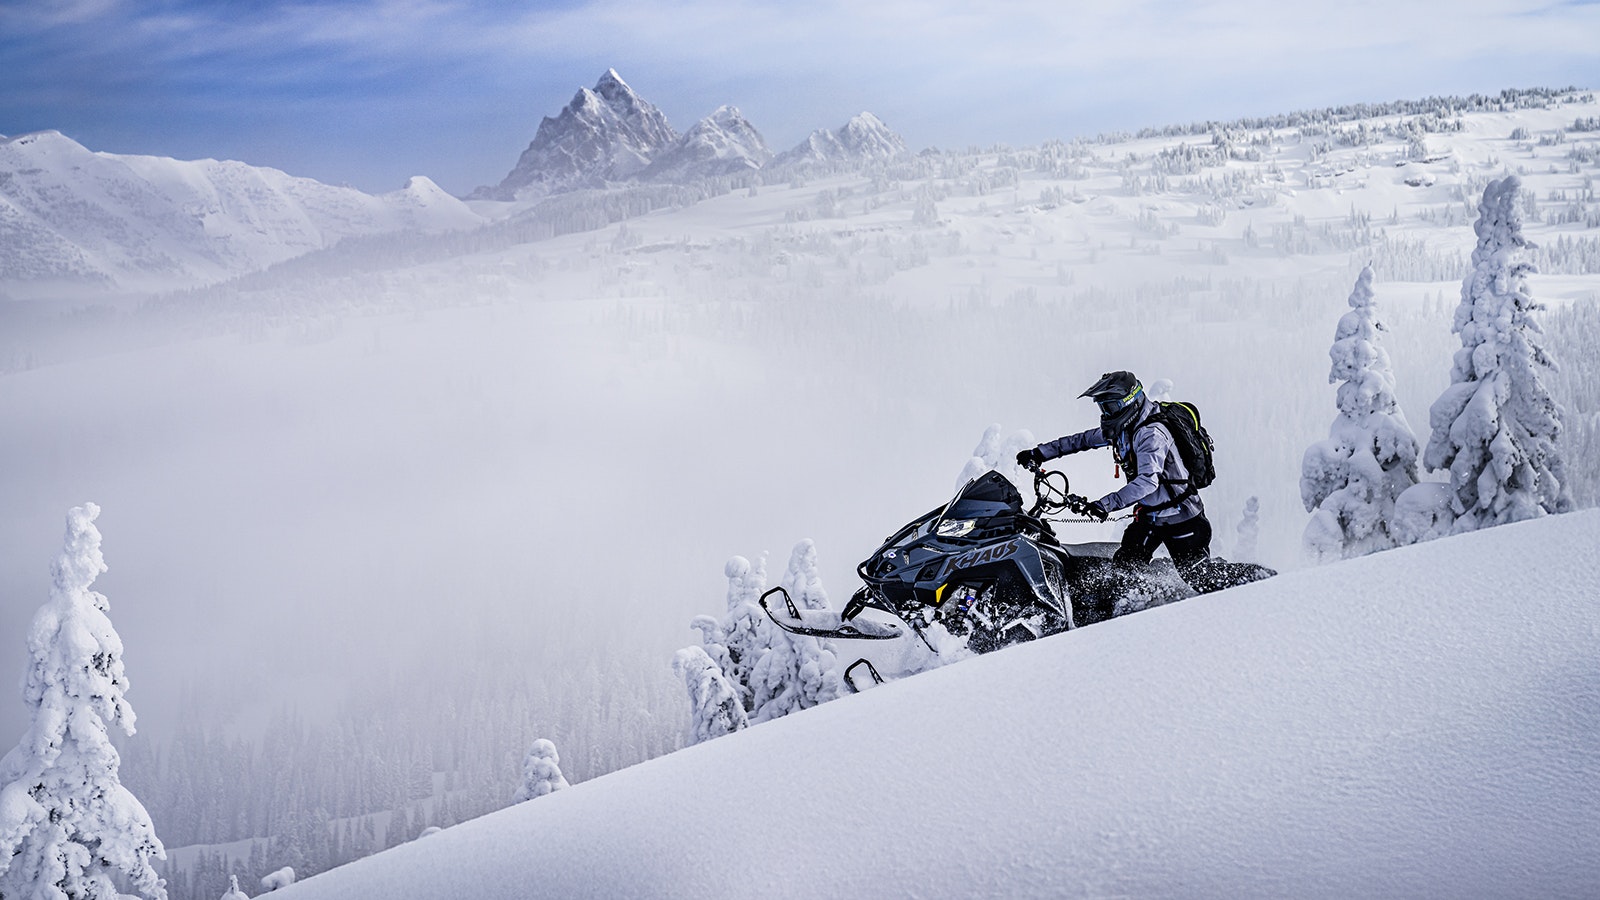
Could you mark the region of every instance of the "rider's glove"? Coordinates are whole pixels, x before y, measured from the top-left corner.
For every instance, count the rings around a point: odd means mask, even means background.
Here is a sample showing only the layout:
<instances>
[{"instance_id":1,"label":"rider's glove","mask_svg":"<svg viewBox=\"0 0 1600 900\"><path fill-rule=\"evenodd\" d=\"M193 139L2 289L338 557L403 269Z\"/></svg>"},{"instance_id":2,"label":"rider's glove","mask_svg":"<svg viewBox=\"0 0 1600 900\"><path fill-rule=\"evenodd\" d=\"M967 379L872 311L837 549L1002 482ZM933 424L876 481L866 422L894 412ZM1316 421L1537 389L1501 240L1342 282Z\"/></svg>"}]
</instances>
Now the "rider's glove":
<instances>
[{"instance_id":1,"label":"rider's glove","mask_svg":"<svg viewBox=\"0 0 1600 900\"><path fill-rule=\"evenodd\" d=\"M1100 500L1088 503L1084 510L1085 514L1101 522L1105 522L1110 514Z\"/></svg>"},{"instance_id":2,"label":"rider's glove","mask_svg":"<svg viewBox=\"0 0 1600 900\"><path fill-rule=\"evenodd\" d=\"M1030 470L1035 469L1041 465L1045 460L1043 453L1037 446L1020 452L1016 456L1016 461L1019 466Z\"/></svg>"}]
</instances>

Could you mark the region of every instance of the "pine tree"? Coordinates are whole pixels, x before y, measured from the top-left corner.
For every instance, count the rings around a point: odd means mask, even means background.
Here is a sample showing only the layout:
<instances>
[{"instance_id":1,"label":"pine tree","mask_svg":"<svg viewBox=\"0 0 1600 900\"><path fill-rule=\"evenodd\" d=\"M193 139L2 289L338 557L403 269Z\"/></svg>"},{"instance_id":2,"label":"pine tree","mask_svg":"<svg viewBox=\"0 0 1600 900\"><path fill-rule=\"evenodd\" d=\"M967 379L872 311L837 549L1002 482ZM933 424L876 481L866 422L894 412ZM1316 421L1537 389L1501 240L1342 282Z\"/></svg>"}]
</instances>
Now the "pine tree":
<instances>
[{"instance_id":1,"label":"pine tree","mask_svg":"<svg viewBox=\"0 0 1600 900\"><path fill-rule=\"evenodd\" d=\"M725 643L721 645L728 661L723 670L728 679L740 692L741 705L749 712L753 707L753 670L768 644L765 632L769 624L757 601L766 586L765 556L760 557L754 566L743 557L734 556L725 564L725 575L728 579L727 614L722 623L721 629Z\"/></svg>"},{"instance_id":2,"label":"pine tree","mask_svg":"<svg viewBox=\"0 0 1600 900\"><path fill-rule=\"evenodd\" d=\"M1342 382L1337 391L1338 414L1330 428L1330 437L1310 446L1303 457L1301 487L1303 503L1313 515L1302 540L1309 555L1320 561L1354 557L1391 548L1397 543L1389 530L1396 498L1416 482L1417 441L1398 405L1390 361L1380 339L1387 329L1376 313L1372 266L1364 267L1347 302L1353 308L1340 319L1330 351L1330 382Z\"/></svg>"},{"instance_id":3,"label":"pine tree","mask_svg":"<svg viewBox=\"0 0 1600 900\"><path fill-rule=\"evenodd\" d=\"M1246 501L1240 521L1237 527L1237 541L1234 553L1234 560L1241 563L1257 563L1259 528L1259 498L1251 495Z\"/></svg>"},{"instance_id":4,"label":"pine tree","mask_svg":"<svg viewBox=\"0 0 1600 900\"><path fill-rule=\"evenodd\" d=\"M829 608L829 599L821 579L815 544L811 539L803 539L793 548L790 561L780 582L799 609L822 610Z\"/></svg>"},{"instance_id":5,"label":"pine tree","mask_svg":"<svg viewBox=\"0 0 1600 900\"><path fill-rule=\"evenodd\" d=\"M937 225L939 221L939 216L935 200L930 189L925 185L918 190L913 215L913 224L920 226L928 226Z\"/></svg>"},{"instance_id":6,"label":"pine tree","mask_svg":"<svg viewBox=\"0 0 1600 900\"><path fill-rule=\"evenodd\" d=\"M69 512L65 546L52 567L53 582L49 601L36 613L26 638L31 661L22 689L33 722L17 747L0 760L0 897L60 900L116 897L115 876L149 899L166 900L165 884L151 863L166 856L145 809L119 781L120 758L109 738L110 727L134 735L136 717L125 696L129 687L122 660L123 646L108 617L108 600L88 587L106 567L100 550L101 536L93 523L101 510L91 502Z\"/></svg>"},{"instance_id":7,"label":"pine tree","mask_svg":"<svg viewBox=\"0 0 1600 900\"><path fill-rule=\"evenodd\" d=\"M737 688L725 675L723 670L701 647L688 647L678 651L673 660L674 672L684 681L691 706L689 744L698 744L748 727L749 722Z\"/></svg>"},{"instance_id":8,"label":"pine tree","mask_svg":"<svg viewBox=\"0 0 1600 900\"><path fill-rule=\"evenodd\" d=\"M1018 451L1033 447L1036 443L1031 432L1022 429L1004 435L1003 426L997 423L988 426L956 479L954 487L959 490L972 480L990 471L999 471L1017 484L1025 483L1015 458Z\"/></svg>"},{"instance_id":9,"label":"pine tree","mask_svg":"<svg viewBox=\"0 0 1600 900\"><path fill-rule=\"evenodd\" d=\"M237 875L230 875L230 887L229 891L221 896L220 900L249 900L248 895L243 892L239 887Z\"/></svg>"},{"instance_id":10,"label":"pine tree","mask_svg":"<svg viewBox=\"0 0 1600 900\"><path fill-rule=\"evenodd\" d=\"M1463 343L1454 356L1450 385L1431 407L1432 434L1422 459L1431 470L1449 470L1455 533L1566 511L1571 507L1570 491L1563 478L1563 462L1556 443L1562 429L1563 412L1540 380L1540 370L1555 370L1555 363L1539 342L1542 331L1532 314L1543 307L1528 294L1525 276L1534 270L1522 257L1530 244L1522 235L1521 183L1517 176L1507 176L1486 186L1475 227L1478 239L1452 327Z\"/></svg>"},{"instance_id":11,"label":"pine tree","mask_svg":"<svg viewBox=\"0 0 1600 900\"><path fill-rule=\"evenodd\" d=\"M534 741L524 760L522 782L512 801L518 803L540 797L570 786L559 767L559 755L553 742L542 738Z\"/></svg>"},{"instance_id":12,"label":"pine tree","mask_svg":"<svg viewBox=\"0 0 1600 900\"><path fill-rule=\"evenodd\" d=\"M294 868L286 866L263 877L260 881L260 885L263 892L271 892L290 885L298 879Z\"/></svg>"},{"instance_id":13,"label":"pine tree","mask_svg":"<svg viewBox=\"0 0 1600 900\"><path fill-rule=\"evenodd\" d=\"M719 620L709 615L695 616L691 623L691 628L701 631L702 651L719 670L725 673L732 670L732 661L727 647L728 639ZM738 689L734 688L735 694L738 695Z\"/></svg>"},{"instance_id":14,"label":"pine tree","mask_svg":"<svg viewBox=\"0 0 1600 900\"><path fill-rule=\"evenodd\" d=\"M750 719L754 723L772 719L834 699L845 692L834 653L818 638L787 633L769 621L764 621L758 635L764 648L751 672L752 704ZM811 540L803 540L794 547L784 578L780 583L799 607L809 609L827 609L827 596L818 572L815 546Z\"/></svg>"}]
</instances>

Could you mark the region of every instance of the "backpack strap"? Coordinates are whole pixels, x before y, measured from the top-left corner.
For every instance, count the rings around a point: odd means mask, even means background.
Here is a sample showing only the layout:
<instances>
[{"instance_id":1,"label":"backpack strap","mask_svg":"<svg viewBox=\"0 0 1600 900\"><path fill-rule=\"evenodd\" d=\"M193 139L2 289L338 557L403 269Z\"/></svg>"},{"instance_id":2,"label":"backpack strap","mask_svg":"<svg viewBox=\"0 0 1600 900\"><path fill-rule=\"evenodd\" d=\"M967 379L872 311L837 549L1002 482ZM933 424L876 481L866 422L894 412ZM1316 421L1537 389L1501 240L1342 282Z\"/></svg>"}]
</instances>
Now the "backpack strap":
<instances>
[{"instance_id":1,"label":"backpack strap","mask_svg":"<svg viewBox=\"0 0 1600 900\"><path fill-rule=\"evenodd\" d=\"M1147 505L1139 504L1144 512L1159 512L1179 506L1198 493L1198 489L1192 485L1192 476L1180 479L1169 478L1158 472L1157 479L1160 486L1184 485L1186 488L1169 500L1159 504ZM1179 462L1184 463L1176 445L1176 437L1172 435L1172 427L1167 422L1164 408L1158 404L1153 412L1130 431L1130 455L1132 451L1132 437L1141 428L1149 424L1163 424L1167 429L1174 442L1172 452L1179 455Z\"/></svg>"}]
</instances>

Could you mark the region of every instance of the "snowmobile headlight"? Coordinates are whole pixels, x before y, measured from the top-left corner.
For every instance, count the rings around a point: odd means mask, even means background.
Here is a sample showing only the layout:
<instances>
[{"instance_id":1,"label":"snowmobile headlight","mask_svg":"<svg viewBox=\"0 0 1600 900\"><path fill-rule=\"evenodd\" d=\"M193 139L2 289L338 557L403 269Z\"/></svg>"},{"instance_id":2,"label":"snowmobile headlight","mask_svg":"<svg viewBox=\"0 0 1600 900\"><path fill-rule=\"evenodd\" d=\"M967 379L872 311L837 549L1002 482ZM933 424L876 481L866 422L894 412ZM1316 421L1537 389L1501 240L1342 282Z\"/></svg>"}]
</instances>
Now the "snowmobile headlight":
<instances>
[{"instance_id":1,"label":"snowmobile headlight","mask_svg":"<svg viewBox=\"0 0 1600 900\"><path fill-rule=\"evenodd\" d=\"M961 537L972 531L976 524L975 520L945 520L938 525L936 533L942 537Z\"/></svg>"}]
</instances>

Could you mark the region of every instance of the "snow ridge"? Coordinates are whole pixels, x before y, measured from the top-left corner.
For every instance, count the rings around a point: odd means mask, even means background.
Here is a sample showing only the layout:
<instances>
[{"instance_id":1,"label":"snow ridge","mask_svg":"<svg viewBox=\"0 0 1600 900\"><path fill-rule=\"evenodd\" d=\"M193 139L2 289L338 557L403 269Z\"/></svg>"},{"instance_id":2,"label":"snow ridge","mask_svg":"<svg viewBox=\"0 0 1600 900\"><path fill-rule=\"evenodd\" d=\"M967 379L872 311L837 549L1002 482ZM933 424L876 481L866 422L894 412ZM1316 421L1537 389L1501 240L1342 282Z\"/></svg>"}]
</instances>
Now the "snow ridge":
<instances>
[{"instance_id":1,"label":"snow ridge","mask_svg":"<svg viewBox=\"0 0 1600 900\"><path fill-rule=\"evenodd\" d=\"M85 284L134 290L218 281L334 244L345 237L406 230L443 231L477 226L483 219L424 177L413 178L404 189L377 196L235 161L193 161L93 152L57 131L45 131L0 141L0 280L9 285Z\"/></svg>"}]
</instances>

